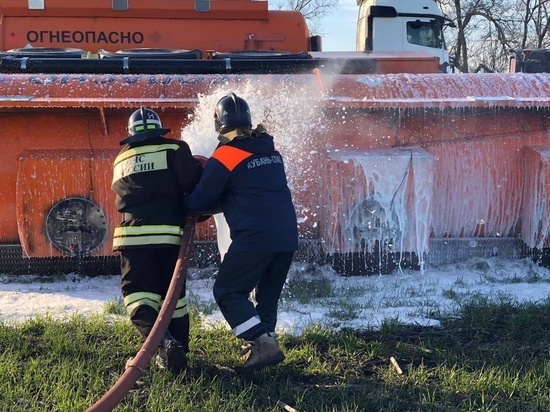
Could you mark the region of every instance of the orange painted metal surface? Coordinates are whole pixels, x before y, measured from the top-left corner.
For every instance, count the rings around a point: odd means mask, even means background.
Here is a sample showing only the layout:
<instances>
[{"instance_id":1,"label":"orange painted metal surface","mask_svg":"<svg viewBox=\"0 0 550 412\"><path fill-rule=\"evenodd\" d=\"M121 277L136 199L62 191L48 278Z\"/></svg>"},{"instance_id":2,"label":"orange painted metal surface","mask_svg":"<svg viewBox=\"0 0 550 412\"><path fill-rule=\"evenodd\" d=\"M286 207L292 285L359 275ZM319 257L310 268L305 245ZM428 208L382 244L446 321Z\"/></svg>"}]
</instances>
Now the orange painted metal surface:
<instances>
[{"instance_id":1,"label":"orange painted metal surface","mask_svg":"<svg viewBox=\"0 0 550 412\"><path fill-rule=\"evenodd\" d=\"M2 33L0 48L6 50L25 47L29 44L35 47L74 47L95 53L101 49L113 51L132 48L199 49L205 54L209 50L224 52L240 50L282 50L292 52L308 51L309 34L305 20L299 12L269 10L267 1L237 0L219 0L208 2L209 11L196 11L196 2L192 0L164 0L129 2L129 10L113 10L113 0L97 0L76 5L73 0L47 0L45 10L28 10L27 1L15 0L4 0L1 4L0 29Z\"/></svg>"},{"instance_id":2,"label":"orange painted metal surface","mask_svg":"<svg viewBox=\"0 0 550 412\"><path fill-rule=\"evenodd\" d=\"M73 9L71 1L46 1L46 10L27 10L27 1L0 1L3 49L25 46L30 30L43 30L37 22L60 28L60 40L69 35L71 42L37 42L35 46L78 47L91 51L122 45L108 41L73 42L76 30L101 30L133 33L142 30L144 43L130 46L225 51L274 50L276 42L287 52L308 52L305 68L298 73L291 68L304 60L270 71L278 61L262 62L261 71L246 67L241 74L232 72L234 62L223 60L223 69L213 73L194 65L181 70L182 61L175 61L172 73L94 73L69 71L69 66L83 63L69 59L49 73L25 72L30 60L16 60L17 73L4 70L0 75L0 122L3 126L0 197L0 243L21 245L26 256L39 257L71 254L51 244L52 233L70 239L85 235L87 221L76 217L86 209L92 219L105 219L100 228L108 235L86 253L99 256L110 255L110 233L119 220L110 189L111 163L118 150L130 112L142 105L158 110L164 124L172 129L174 139L199 116L207 98L232 89L258 100L253 104L274 101L264 118L284 152L298 214L301 239L317 241L325 254L356 253L375 245L393 250L428 254L432 239L479 238L520 238L529 248L546 246L550 217L546 200L548 193L548 137L550 133L550 77L546 74L439 74L436 58L412 53L310 52L309 35L302 18L293 13L267 11L267 3L239 0L211 2L211 12L195 12L192 0L129 3L129 11L112 10L112 1L99 1L86 8ZM198 225L197 240L215 240L216 230L211 219ZM260 40L274 37L285 42ZM270 122L277 116L282 118L278 124ZM98 206L101 214L86 202ZM143 18L151 10L150 21ZM93 67L93 59L84 62ZM222 22L223 30L214 29Z\"/></svg>"},{"instance_id":3,"label":"orange painted metal surface","mask_svg":"<svg viewBox=\"0 0 550 412\"><path fill-rule=\"evenodd\" d=\"M531 247L539 247L546 244L547 240L547 235L550 229L550 204L548 200L550 197L550 148L547 146L524 147L524 164L525 170L523 178L524 178L522 228L522 236L526 243Z\"/></svg>"},{"instance_id":4,"label":"orange painted metal surface","mask_svg":"<svg viewBox=\"0 0 550 412\"><path fill-rule=\"evenodd\" d=\"M311 103L319 106L325 122L323 132L314 132L315 154L307 155L307 162L320 162L336 168L330 180L306 169L299 178L309 181L305 190L296 182L294 195L297 203L308 206L300 225L301 236L311 239L322 238L326 251L349 251L350 247L334 228L342 224L342 219L363 200L365 192L353 199L343 182L352 180L356 185L358 170L338 161L337 151L351 149L355 152L351 163L379 156L378 150L422 147L430 159L429 181L416 182L407 189L416 194L415 186L431 185L432 196L428 199L429 235L433 237L519 236L525 198L523 189L524 147L545 146L548 134L546 87L545 76L508 76L502 91L509 93L509 98L494 98L494 87L482 96L483 88L477 90L477 99L467 97L478 81L473 76L470 89L462 76L434 75L431 80L441 85L439 96L425 91L426 75L394 76L402 82L393 81L393 89L386 85L392 76L338 76L334 87L321 96L316 75L270 76L274 85L284 79L310 91ZM2 123L9 132L4 138L5 159L0 166L3 176L0 232L6 241L19 241L30 256L61 255L47 242L41 221L48 208L59 198L70 196L90 197L100 204L112 222L117 220L109 187L110 168L108 158L116 153L130 110L137 105L145 104L161 110L164 122L177 130L183 128L198 102L192 95L208 92L228 82L237 88L241 81L238 76L213 76L201 82L166 81L167 76L146 76L6 75L1 77L10 95L19 85L23 95L34 93L35 97L22 101L3 99ZM331 193L347 193L325 204L318 195L327 187L331 187ZM215 230L209 222L206 228L199 227L199 239L212 238ZM270 77L249 75L245 81L263 87ZM388 163L396 163L403 153L397 151ZM110 253L106 242L95 254ZM33 216L25 216L29 205L33 205ZM339 87L355 82L353 90ZM102 79L113 79L106 88ZM289 162L299 162L290 153ZM89 189L92 175L94 190ZM505 80L499 76L493 76L496 81ZM385 196L394 195L389 188ZM345 114L346 122L339 121Z\"/></svg>"},{"instance_id":5,"label":"orange painted metal surface","mask_svg":"<svg viewBox=\"0 0 550 412\"><path fill-rule=\"evenodd\" d=\"M48 239L45 228L46 214L53 206L52 201L66 198L79 197L86 198L97 204L101 204L106 220L110 222L117 221L120 217L114 205L114 197L110 190L111 176L108 172L111 168L112 162L118 151L105 149L93 150L77 149L73 150L61 149L51 149L49 150L25 150L19 157L17 166L16 201L17 225L21 244L25 253L29 256L48 256L55 255L54 247ZM111 254L112 246L111 233L106 234L101 246L93 251L92 255L106 255Z\"/></svg>"},{"instance_id":6,"label":"orange painted metal surface","mask_svg":"<svg viewBox=\"0 0 550 412\"><path fill-rule=\"evenodd\" d=\"M446 107L459 109L464 107L475 108L532 107L549 107L550 84L548 82L548 74L491 74L487 73L471 74L429 74L392 73L385 75L344 75L327 76L325 82L330 85L327 97L333 100L335 105L346 106L350 105L377 108L405 107L412 108L441 108ZM469 122L476 120L473 116Z\"/></svg>"},{"instance_id":7,"label":"orange painted metal surface","mask_svg":"<svg viewBox=\"0 0 550 412\"><path fill-rule=\"evenodd\" d=\"M325 249L328 253L346 253L355 252L364 248L366 239L391 238L399 243L392 246L393 251L406 251L417 250L423 245L427 245L430 235L430 201L433 197L434 159L430 153L419 147L372 149L362 148L346 149L330 152L327 156L326 166L323 171L323 183L321 189L323 212L320 221L320 237L326 240ZM388 210L401 211L392 216L388 216ZM392 169L398 171L396 180L392 173L387 172Z\"/></svg>"},{"instance_id":8,"label":"orange painted metal surface","mask_svg":"<svg viewBox=\"0 0 550 412\"><path fill-rule=\"evenodd\" d=\"M236 87L240 84L254 82L263 84L270 83L275 86L290 79L298 87L310 87L312 93L320 97L316 77L312 75L259 75L249 74L245 76L229 75L148 75L58 74L6 74L0 76L0 84L2 91L0 98L0 108L100 108L129 108L141 105L145 105L157 108L194 108L199 104L198 95L208 93L221 87Z\"/></svg>"},{"instance_id":9,"label":"orange painted metal surface","mask_svg":"<svg viewBox=\"0 0 550 412\"><path fill-rule=\"evenodd\" d=\"M399 198L425 189L432 194L425 195L423 216L407 219L412 226L400 229L412 233L419 221L429 225L428 235L435 238L500 237L521 237L525 239L539 233L538 224L527 225L528 204L533 201L539 208L546 204L546 189L526 190L524 179L538 181L546 166L535 166L525 153L532 147L547 145L549 129L547 122L548 111L536 109L491 111L459 114L452 110L429 112L412 109L397 111L380 110L373 113L352 113L347 109L347 121L352 127L340 130L338 147L353 147L353 155L345 156L346 151L332 147L324 162L328 162L326 182L322 185L332 197L321 226L326 233L322 237L334 243L333 251L352 252L354 243L346 237L332 235L330 231L345 224L353 211L369 194L389 205L395 195L394 207L399 200L402 207L397 209L413 213L415 209ZM381 158L386 154L386 166L380 166L378 171L382 176L393 175L390 186L381 184L382 179L373 176L376 170L372 159ZM423 179L410 182L411 174L417 173L414 165L427 157L431 158L430 165L424 165ZM425 155L411 154L410 165L401 160L408 149L419 151L419 147L426 151ZM545 208L529 218L536 219L544 212L542 222L549 223ZM397 186L404 181L404 192ZM364 180L370 176L370 187ZM393 155L388 155L388 150L396 151ZM531 247L542 245L530 242ZM427 250L428 246L425 242L422 250ZM404 238L405 245L410 239Z\"/></svg>"},{"instance_id":10,"label":"orange painted metal surface","mask_svg":"<svg viewBox=\"0 0 550 412\"><path fill-rule=\"evenodd\" d=\"M105 216L108 230L100 246L89 254L95 256L112 255L111 230L120 221L120 215L114 207L114 195L110 188L112 175L111 170L113 160L120 149L119 142L126 135L125 126L132 109L107 110L104 114L106 122L102 122L102 112L97 109L66 109L60 110L19 110L0 113L0 117L6 122L4 130L9 130L2 150L0 197L5 200L0 203L0 238L4 244L21 244L26 257L51 256L61 256L67 254L53 246L48 237L45 222L47 214L55 203L67 198L83 198L88 199L100 206ZM182 120L188 112L184 109L163 112L163 121L173 126L176 133L182 126ZM212 228L209 222L201 224L203 236L212 238ZM166 135L178 139L177 134Z\"/></svg>"}]
</instances>

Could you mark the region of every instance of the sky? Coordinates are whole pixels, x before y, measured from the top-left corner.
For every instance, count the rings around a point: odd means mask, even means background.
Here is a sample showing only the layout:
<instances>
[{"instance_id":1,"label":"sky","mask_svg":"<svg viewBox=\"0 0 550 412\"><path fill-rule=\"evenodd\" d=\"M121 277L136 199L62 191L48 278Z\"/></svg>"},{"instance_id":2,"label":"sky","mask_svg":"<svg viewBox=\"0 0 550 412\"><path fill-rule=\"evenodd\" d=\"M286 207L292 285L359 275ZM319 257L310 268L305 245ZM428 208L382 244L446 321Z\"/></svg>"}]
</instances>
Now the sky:
<instances>
[{"instance_id":1,"label":"sky","mask_svg":"<svg viewBox=\"0 0 550 412\"><path fill-rule=\"evenodd\" d=\"M339 0L336 8L328 15L321 20L320 33L311 33L314 34L320 34L322 38L323 51L354 51L356 48L356 26L359 7L358 9L356 0Z\"/></svg>"},{"instance_id":2,"label":"sky","mask_svg":"<svg viewBox=\"0 0 550 412\"><path fill-rule=\"evenodd\" d=\"M337 330L345 327L357 330L376 330L386 320L397 321L402 324L438 327L440 315L453 316L458 315L460 306L471 299L484 299L514 303L531 302L541 302L550 298L550 269L533 264L529 259L519 260L489 259L475 259L421 271L397 271L393 274L364 276L344 277L335 274L330 265L323 266L301 263L293 263L279 306L278 332L299 336L307 326L321 325ZM0 275L0 323L17 324L34 317L47 315L62 320L75 315L87 315L104 313L105 304L120 299L119 276L82 277L75 274L69 274L50 283L36 282L34 277L26 275ZM191 304L204 309L204 327L215 326L228 327L216 306L211 292L215 273L215 266L201 269L191 268L188 273L188 294ZM304 303L293 297L291 286L298 281L312 289L316 284L330 284L333 296L315 299L310 302Z\"/></svg>"}]
</instances>

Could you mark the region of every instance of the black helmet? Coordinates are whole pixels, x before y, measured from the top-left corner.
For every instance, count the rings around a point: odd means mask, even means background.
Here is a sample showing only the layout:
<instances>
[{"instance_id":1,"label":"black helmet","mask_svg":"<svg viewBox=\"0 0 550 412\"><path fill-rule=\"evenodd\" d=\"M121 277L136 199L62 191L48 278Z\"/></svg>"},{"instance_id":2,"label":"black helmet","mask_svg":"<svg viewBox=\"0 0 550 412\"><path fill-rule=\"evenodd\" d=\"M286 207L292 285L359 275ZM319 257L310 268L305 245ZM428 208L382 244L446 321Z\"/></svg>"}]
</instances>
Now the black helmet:
<instances>
[{"instance_id":1,"label":"black helmet","mask_svg":"<svg viewBox=\"0 0 550 412\"><path fill-rule=\"evenodd\" d=\"M130 136L156 129L162 129L162 123L158 114L154 111L145 107L141 107L141 108L132 113L128 120L127 130Z\"/></svg>"},{"instance_id":2,"label":"black helmet","mask_svg":"<svg viewBox=\"0 0 550 412\"><path fill-rule=\"evenodd\" d=\"M214 117L215 119L215 129L218 133L222 127L236 128L247 127L252 127L251 115L249 106L245 100L237 96L235 93L232 92L219 100L216 106Z\"/></svg>"}]
</instances>

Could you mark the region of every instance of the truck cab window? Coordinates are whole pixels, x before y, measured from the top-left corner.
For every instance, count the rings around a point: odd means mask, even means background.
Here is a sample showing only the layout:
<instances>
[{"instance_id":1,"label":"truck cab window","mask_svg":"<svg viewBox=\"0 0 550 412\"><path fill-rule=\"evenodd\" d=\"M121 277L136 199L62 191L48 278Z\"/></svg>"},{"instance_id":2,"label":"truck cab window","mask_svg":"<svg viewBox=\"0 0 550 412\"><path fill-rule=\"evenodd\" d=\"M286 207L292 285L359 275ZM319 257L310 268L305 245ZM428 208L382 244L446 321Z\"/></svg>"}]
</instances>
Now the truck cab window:
<instances>
[{"instance_id":1,"label":"truck cab window","mask_svg":"<svg viewBox=\"0 0 550 412\"><path fill-rule=\"evenodd\" d=\"M415 22L407 22L407 41L412 44L415 44L427 47L437 48L440 47L437 34L438 32L438 25L430 22L413 21Z\"/></svg>"}]
</instances>

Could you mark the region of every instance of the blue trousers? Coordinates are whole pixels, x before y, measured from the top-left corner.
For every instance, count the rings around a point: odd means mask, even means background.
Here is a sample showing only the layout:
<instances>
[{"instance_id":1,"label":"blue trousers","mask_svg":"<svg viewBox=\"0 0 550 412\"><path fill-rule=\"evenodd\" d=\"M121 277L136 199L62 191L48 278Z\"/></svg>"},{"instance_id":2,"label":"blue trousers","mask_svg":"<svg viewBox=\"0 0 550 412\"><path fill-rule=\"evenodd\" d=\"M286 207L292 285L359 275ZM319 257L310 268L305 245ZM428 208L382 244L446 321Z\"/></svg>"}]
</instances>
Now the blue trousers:
<instances>
[{"instance_id":1,"label":"blue trousers","mask_svg":"<svg viewBox=\"0 0 550 412\"><path fill-rule=\"evenodd\" d=\"M265 253L253 252L239 252L233 253L229 250L220 266L213 289L213 295L224 317L231 327L236 336L251 341L268 332L274 332L277 321L277 311L278 301L292 262L294 252ZM256 305L248 298L254 289Z\"/></svg>"}]
</instances>

